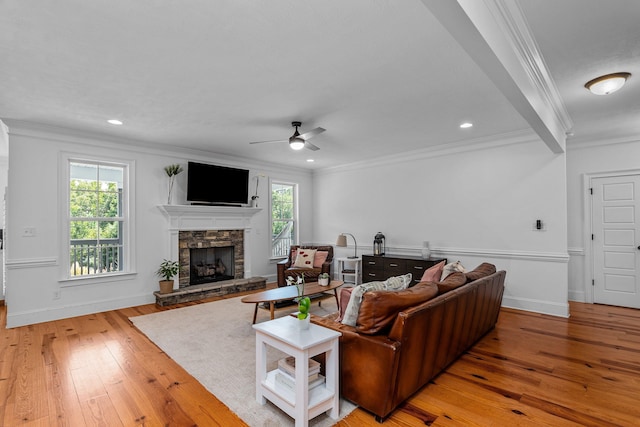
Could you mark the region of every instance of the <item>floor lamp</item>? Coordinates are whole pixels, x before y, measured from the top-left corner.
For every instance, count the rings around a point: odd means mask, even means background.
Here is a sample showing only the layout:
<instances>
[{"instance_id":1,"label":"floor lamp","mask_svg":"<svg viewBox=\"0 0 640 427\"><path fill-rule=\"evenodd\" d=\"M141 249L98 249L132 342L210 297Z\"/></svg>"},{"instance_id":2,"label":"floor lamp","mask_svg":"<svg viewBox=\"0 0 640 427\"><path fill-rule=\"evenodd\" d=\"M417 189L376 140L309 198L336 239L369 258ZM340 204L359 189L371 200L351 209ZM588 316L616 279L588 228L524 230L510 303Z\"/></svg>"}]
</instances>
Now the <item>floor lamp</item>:
<instances>
[{"instance_id":1,"label":"floor lamp","mask_svg":"<svg viewBox=\"0 0 640 427\"><path fill-rule=\"evenodd\" d=\"M341 233L338 237L336 244L336 246L341 247L347 247L347 242L346 235L348 235L352 237L353 238L355 247L354 256L350 256L347 258L353 259L357 258L357 243L355 238L352 234L348 233Z\"/></svg>"}]
</instances>

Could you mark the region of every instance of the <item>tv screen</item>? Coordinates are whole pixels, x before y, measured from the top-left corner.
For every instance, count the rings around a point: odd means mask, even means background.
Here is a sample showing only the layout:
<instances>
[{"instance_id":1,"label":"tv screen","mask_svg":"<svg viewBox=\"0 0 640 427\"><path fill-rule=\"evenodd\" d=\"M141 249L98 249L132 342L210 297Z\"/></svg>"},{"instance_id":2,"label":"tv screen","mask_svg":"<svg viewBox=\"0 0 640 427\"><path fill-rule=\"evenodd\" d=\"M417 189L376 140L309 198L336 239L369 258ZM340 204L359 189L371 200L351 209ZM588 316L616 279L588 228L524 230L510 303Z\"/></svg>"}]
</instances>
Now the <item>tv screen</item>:
<instances>
[{"instance_id":1,"label":"tv screen","mask_svg":"<svg viewBox=\"0 0 640 427\"><path fill-rule=\"evenodd\" d=\"M187 200L193 204L244 204L248 203L248 189L249 171L247 170L193 162L188 162L188 169L187 194Z\"/></svg>"}]
</instances>

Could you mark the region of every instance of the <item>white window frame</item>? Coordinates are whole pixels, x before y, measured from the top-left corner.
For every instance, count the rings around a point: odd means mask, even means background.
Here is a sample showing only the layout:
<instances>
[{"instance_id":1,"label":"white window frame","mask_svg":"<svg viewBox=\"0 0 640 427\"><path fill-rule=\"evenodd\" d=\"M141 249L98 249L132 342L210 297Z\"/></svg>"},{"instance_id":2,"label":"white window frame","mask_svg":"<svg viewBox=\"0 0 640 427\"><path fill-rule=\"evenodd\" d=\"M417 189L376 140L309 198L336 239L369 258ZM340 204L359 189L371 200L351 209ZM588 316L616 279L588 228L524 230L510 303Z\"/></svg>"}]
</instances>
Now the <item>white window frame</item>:
<instances>
[{"instance_id":1,"label":"white window frame","mask_svg":"<svg viewBox=\"0 0 640 427\"><path fill-rule=\"evenodd\" d=\"M136 274L135 265L135 241L132 231L132 226L135 222L135 213L133 201L135 197L134 191L135 187L135 161L132 160L72 153L61 153L59 163L59 202L60 234L59 238L60 244L60 277L59 282L61 287L94 284L98 282L107 282L131 279L132 275ZM72 162L123 167L122 212L122 256L122 270L112 272L81 276L71 276L70 271L70 223L71 219L69 206L70 200L70 166Z\"/></svg>"},{"instance_id":2,"label":"white window frame","mask_svg":"<svg viewBox=\"0 0 640 427\"><path fill-rule=\"evenodd\" d=\"M271 260L281 260L288 257L288 253L282 256L274 256L272 244L273 228L274 219L273 216L273 199L272 197L274 184L292 186L293 188L293 240L291 245L297 245L299 241L299 231L298 227L299 221L299 212L298 193L299 185L294 182L290 182L279 180L269 180L269 219L270 231L269 256Z\"/></svg>"}]
</instances>

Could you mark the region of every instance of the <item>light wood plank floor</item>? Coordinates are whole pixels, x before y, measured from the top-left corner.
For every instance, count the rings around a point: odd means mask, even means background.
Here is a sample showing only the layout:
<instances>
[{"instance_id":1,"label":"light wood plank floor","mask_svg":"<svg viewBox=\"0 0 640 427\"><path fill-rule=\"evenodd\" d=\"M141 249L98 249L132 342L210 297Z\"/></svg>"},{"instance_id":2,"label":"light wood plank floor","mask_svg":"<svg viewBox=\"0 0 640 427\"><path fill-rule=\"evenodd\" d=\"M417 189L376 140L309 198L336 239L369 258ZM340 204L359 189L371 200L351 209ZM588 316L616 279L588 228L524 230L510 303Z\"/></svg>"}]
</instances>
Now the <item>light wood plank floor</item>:
<instances>
[{"instance_id":1,"label":"light wood plank floor","mask_svg":"<svg viewBox=\"0 0 640 427\"><path fill-rule=\"evenodd\" d=\"M575 303L571 303L571 319L565 319L507 309L502 310L497 328L394 413L383 426L640 426L640 310ZM6 309L0 306L0 423L5 426L234 426L244 424L210 393L131 325L127 317L168 309L147 305L12 329L5 329ZM336 425L343 427L378 425L370 414L358 409Z\"/></svg>"}]
</instances>

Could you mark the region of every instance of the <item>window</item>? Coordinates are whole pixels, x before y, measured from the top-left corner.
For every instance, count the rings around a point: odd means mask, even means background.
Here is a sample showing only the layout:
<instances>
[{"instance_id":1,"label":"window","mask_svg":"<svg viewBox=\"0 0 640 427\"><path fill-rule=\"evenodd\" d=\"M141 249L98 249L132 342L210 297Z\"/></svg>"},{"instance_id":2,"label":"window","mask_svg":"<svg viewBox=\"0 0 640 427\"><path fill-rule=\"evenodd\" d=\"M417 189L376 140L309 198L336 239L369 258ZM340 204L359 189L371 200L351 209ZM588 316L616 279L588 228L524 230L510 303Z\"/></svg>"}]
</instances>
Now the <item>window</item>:
<instances>
[{"instance_id":1,"label":"window","mask_svg":"<svg viewBox=\"0 0 640 427\"><path fill-rule=\"evenodd\" d=\"M67 224L69 241L68 278L90 277L126 271L128 218L127 213L127 187L128 166L124 164L68 159L68 220Z\"/></svg>"},{"instance_id":2,"label":"window","mask_svg":"<svg viewBox=\"0 0 640 427\"><path fill-rule=\"evenodd\" d=\"M274 258L283 258L288 256L288 252L291 245L297 243L297 208L296 185L277 182L271 182L271 213L272 235L272 243L271 256Z\"/></svg>"}]
</instances>

